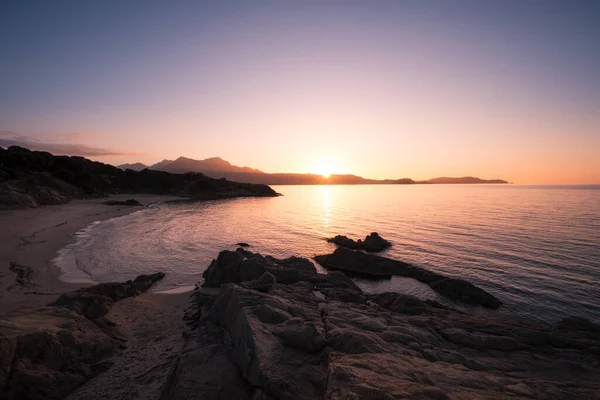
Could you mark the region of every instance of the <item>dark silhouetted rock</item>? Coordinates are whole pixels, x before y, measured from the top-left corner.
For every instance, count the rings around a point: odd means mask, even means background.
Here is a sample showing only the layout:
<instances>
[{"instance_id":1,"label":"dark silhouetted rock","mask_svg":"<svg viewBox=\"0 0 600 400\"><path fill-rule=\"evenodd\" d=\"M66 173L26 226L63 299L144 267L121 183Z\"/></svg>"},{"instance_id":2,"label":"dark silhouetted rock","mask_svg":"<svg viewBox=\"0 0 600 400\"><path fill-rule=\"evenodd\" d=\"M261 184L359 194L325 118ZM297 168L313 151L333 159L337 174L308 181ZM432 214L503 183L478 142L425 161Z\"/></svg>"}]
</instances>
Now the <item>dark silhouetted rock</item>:
<instances>
[{"instance_id":1,"label":"dark silhouetted rock","mask_svg":"<svg viewBox=\"0 0 600 400\"><path fill-rule=\"evenodd\" d=\"M103 204L114 206L112 205L131 206L142 206L143 204L138 201L134 199L128 199L124 201L112 200L104 201Z\"/></svg>"},{"instance_id":2,"label":"dark silhouetted rock","mask_svg":"<svg viewBox=\"0 0 600 400\"><path fill-rule=\"evenodd\" d=\"M469 304L480 305L494 309L501 306L502 302L494 296L464 280L445 277L445 276L404 262L341 247L335 250L333 254L316 256L315 260L326 269L340 270L350 275L370 279L390 279L393 275L413 278L425 283L439 293L451 299L465 302Z\"/></svg>"},{"instance_id":3,"label":"dark silhouetted rock","mask_svg":"<svg viewBox=\"0 0 600 400\"><path fill-rule=\"evenodd\" d=\"M451 299L462 301L469 304L478 305L494 309L499 308L502 304L502 302L492 295L477 287L469 282L460 279L448 278L444 278L429 283L429 286L437 292Z\"/></svg>"},{"instance_id":4,"label":"dark silhouetted rock","mask_svg":"<svg viewBox=\"0 0 600 400\"><path fill-rule=\"evenodd\" d=\"M379 252L391 247L391 243L383 238L376 232L372 232L370 235L366 236L364 241L361 240L355 241L354 240L342 235L338 235L332 238L326 240L339 246L344 247L355 250L364 250L368 252Z\"/></svg>"},{"instance_id":5,"label":"dark silhouetted rock","mask_svg":"<svg viewBox=\"0 0 600 400\"><path fill-rule=\"evenodd\" d=\"M372 232L371 234L367 236L362 244L363 249L369 252L379 252L384 250L387 248L391 247L391 243L383 238L376 232Z\"/></svg>"},{"instance_id":6,"label":"dark silhouetted rock","mask_svg":"<svg viewBox=\"0 0 600 400\"><path fill-rule=\"evenodd\" d=\"M150 275L140 275L133 281L128 281L124 283L103 283L69 292L64 293L55 301L48 306L65 307L84 315L91 320L104 316L108 311L114 302L125 298L134 296L149 289L152 284L164 277L164 273L161 272Z\"/></svg>"},{"instance_id":7,"label":"dark silhouetted rock","mask_svg":"<svg viewBox=\"0 0 600 400\"><path fill-rule=\"evenodd\" d=\"M249 247L251 246L247 243L243 242L240 242L236 244L237 246L244 247Z\"/></svg>"},{"instance_id":8,"label":"dark silhouetted rock","mask_svg":"<svg viewBox=\"0 0 600 400\"><path fill-rule=\"evenodd\" d=\"M203 274L205 286L218 287L222 284L227 283L238 283L254 281L260 278L264 273L268 272L280 283L292 283L300 281L315 281L317 274L316 267L308 260L303 258L291 257L287 259L280 260L269 256L265 257L257 253L253 253L240 248L235 251L230 251L226 250L219 253L217 259L213 260Z\"/></svg>"},{"instance_id":9,"label":"dark silhouetted rock","mask_svg":"<svg viewBox=\"0 0 600 400\"><path fill-rule=\"evenodd\" d=\"M12 146L7 149L0 148L0 208L24 208L50 204L63 204L74 198L94 198L113 193L141 193L175 195L194 198L198 200L240 197L273 197L279 195L267 185L242 183L210 178L200 173L171 174L167 172L145 169L140 171L124 170L110 165L92 161L82 157L56 156L46 152L33 151L17 146Z\"/></svg>"}]
</instances>

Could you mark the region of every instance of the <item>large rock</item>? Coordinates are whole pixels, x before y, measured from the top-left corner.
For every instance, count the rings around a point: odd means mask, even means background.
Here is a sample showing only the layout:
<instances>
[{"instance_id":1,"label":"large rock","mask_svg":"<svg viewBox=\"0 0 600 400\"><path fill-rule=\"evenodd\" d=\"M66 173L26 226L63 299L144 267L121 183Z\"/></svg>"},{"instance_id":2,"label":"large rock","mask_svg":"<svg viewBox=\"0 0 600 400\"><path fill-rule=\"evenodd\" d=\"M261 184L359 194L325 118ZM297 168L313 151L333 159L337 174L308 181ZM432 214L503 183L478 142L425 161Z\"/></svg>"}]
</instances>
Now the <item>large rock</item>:
<instances>
[{"instance_id":1,"label":"large rock","mask_svg":"<svg viewBox=\"0 0 600 400\"><path fill-rule=\"evenodd\" d=\"M344 247L355 250L364 250L368 252L379 252L391 247L392 244L388 241L384 239L376 232L373 232L369 235L367 235L364 241L360 240L354 241L354 240L342 235L338 235L332 238L328 238L327 241L335 244L339 246Z\"/></svg>"},{"instance_id":2,"label":"large rock","mask_svg":"<svg viewBox=\"0 0 600 400\"><path fill-rule=\"evenodd\" d=\"M217 293L202 292L197 298L198 305L206 310L199 315L197 334L193 334L182 355L175 380L185 385L180 389L176 383L170 387L171 398L184 398L200 392L205 399L274 399L390 399L403 398L426 399L501 399L512 398L583 399L600 398L600 349L599 326L585 320L571 317L551 327L516 318L475 316L456 311L436 303L396 293L363 294L342 273L332 273L330 277L319 275L313 280L284 284L270 281L271 288L267 293L230 283L222 285ZM214 389L227 383L236 387L223 386L223 392ZM215 357L214 365L206 360Z\"/></svg>"},{"instance_id":3,"label":"large rock","mask_svg":"<svg viewBox=\"0 0 600 400\"><path fill-rule=\"evenodd\" d=\"M445 276L404 262L345 248L338 248L332 254L315 256L315 260L326 269L340 270L350 275L371 279L390 279L393 275L413 278L425 283L439 293L451 299L495 309L501 306L502 302L494 296L464 280L445 277Z\"/></svg>"},{"instance_id":4,"label":"large rock","mask_svg":"<svg viewBox=\"0 0 600 400\"><path fill-rule=\"evenodd\" d=\"M235 251L230 251L226 250L219 253L217 259L213 260L203 274L205 286L218 287L225 283L236 283L249 282L257 280L267 272L273 276L278 283L292 283L300 281L314 281L318 275L315 266L308 260L304 258L292 257L280 260L269 256L264 256L239 248Z\"/></svg>"},{"instance_id":5,"label":"large rock","mask_svg":"<svg viewBox=\"0 0 600 400\"><path fill-rule=\"evenodd\" d=\"M53 307L44 307L25 314L12 315L0 320L0 386L0 398L17 399L61 399L81 384L110 367L111 363L106 359L119 350L118 342L106 334L95 324L86 317L68 309Z\"/></svg>"}]
</instances>

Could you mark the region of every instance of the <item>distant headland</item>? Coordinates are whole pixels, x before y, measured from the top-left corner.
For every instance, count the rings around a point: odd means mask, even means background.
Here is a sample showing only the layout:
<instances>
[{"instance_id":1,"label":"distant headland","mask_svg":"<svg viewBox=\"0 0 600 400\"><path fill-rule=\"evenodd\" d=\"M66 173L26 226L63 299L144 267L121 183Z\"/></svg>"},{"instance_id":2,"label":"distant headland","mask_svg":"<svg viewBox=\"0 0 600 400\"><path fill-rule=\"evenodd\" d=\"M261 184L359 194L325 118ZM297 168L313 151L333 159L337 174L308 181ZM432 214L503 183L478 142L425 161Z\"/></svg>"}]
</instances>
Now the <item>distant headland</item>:
<instances>
[{"instance_id":1,"label":"distant headland","mask_svg":"<svg viewBox=\"0 0 600 400\"><path fill-rule=\"evenodd\" d=\"M73 199L102 197L111 194L154 194L180 196L197 200L207 200L240 197L271 197L279 195L267 185L235 182L224 179L214 179L200 173L177 174L147 169L141 171L125 170L110 165L92 161L82 157L72 156L56 156L46 152L33 151L17 146L12 146L7 149L0 148L0 208L26 208L41 205L53 205L66 203Z\"/></svg>"},{"instance_id":2,"label":"distant headland","mask_svg":"<svg viewBox=\"0 0 600 400\"><path fill-rule=\"evenodd\" d=\"M199 160L184 157L180 157L174 160L164 160L149 166L140 163L124 164L117 166L124 170L130 169L136 171L140 171L145 169L168 172L178 174L192 172L198 172L215 179L224 178L230 180L257 184L276 185L308 185L331 184L357 185L364 184L508 184L506 180L496 179L487 180L475 177L443 177L418 181L409 178L391 179L370 179L350 174L332 174L327 177L317 174L305 173L266 173L257 169L236 166L221 158L216 157Z\"/></svg>"}]
</instances>

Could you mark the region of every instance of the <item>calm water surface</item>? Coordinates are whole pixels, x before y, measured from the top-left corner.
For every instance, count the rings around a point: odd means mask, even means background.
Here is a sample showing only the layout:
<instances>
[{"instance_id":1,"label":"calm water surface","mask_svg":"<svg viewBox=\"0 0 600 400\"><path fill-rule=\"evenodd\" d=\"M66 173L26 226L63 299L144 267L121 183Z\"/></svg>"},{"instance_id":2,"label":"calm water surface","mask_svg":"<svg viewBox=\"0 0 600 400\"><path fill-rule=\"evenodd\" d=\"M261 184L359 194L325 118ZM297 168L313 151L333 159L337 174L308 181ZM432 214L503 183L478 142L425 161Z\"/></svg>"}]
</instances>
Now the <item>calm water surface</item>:
<instances>
[{"instance_id":1,"label":"calm water surface","mask_svg":"<svg viewBox=\"0 0 600 400\"><path fill-rule=\"evenodd\" d=\"M155 290L161 290L196 284L201 278L201 274L222 249L235 249L235 243L242 241L252 244L250 250L279 257L298 256L308 257L333 251L335 247L322 239L340 233L359 239L374 230L394 243L383 255L415 264L449 276L463 278L491 292L506 304L499 312L524 314L550 323L568 315L579 315L600 323L600 186L442 185L374 186L273 186L284 197L238 199L199 203L162 204L119 218L96 223L76 235L77 241L60 252L56 262L64 271L63 280L105 282L130 279L142 273L165 271L168 277ZM451 304L419 282L403 277L387 281L373 282L357 281L366 291L398 291ZM476 308L469 308L473 312L489 312Z\"/></svg>"}]
</instances>

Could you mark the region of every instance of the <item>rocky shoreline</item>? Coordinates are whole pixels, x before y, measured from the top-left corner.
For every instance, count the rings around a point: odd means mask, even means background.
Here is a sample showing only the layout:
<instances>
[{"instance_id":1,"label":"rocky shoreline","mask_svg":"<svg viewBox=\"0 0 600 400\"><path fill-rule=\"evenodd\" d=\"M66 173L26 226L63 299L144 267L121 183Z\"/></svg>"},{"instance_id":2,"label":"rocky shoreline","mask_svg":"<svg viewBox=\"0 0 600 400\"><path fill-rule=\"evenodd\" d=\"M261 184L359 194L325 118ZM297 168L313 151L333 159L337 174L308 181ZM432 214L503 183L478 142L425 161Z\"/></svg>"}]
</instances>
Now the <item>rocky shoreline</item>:
<instances>
[{"instance_id":1,"label":"rocky shoreline","mask_svg":"<svg viewBox=\"0 0 600 400\"><path fill-rule=\"evenodd\" d=\"M579 318L571 317L549 326L522 319L503 316L474 316L438 304L397 293L366 294L340 270L320 275L310 260L294 257L282 260L239 249L235 251L222 251L204 273L204 283L191 294L191 306L185 317L187 326L177 334L179 348L160 373L160 379L151 383L157 388L149 398L164 399L202 398L207 399L505 399L600 399L600 326ZM24 323L10 325L10 319L0 321L3 331L0 343L0 398L64 398L79 385L76 398L83 398L93 389L99 395L93 381L101 378L119 356L119 346L124 345L119 326L105 316L113 303L144 290L161 276L153 275L122 284L103 284L69 293L29 316L28 332L17 335ZM101 387L108 397L111 387ZM42 328L32 321L46 321Z\"/></svg>"}]
</instances>

